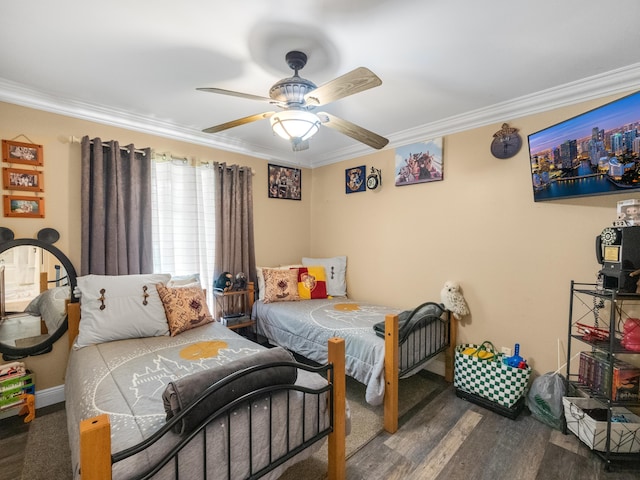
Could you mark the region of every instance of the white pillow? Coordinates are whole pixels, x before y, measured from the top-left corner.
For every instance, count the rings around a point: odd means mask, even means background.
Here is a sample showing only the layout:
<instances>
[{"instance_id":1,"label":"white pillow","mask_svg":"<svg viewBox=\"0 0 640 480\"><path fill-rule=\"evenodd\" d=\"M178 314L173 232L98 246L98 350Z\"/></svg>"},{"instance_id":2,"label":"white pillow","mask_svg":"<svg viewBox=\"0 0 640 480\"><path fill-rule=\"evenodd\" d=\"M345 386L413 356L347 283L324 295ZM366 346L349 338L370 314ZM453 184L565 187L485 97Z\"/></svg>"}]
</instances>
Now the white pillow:
<instances>
[{"instance_id":1,"label":"white pillow","mask_svg":"<svg viewBox=\"0 0 640 480\"><path fill-rule=\"evenodd\" d=\"M347 296L346 273L347 256L335 256L337 257L325 258L313 258L303 257L302 262L303 266L323 266L325 269L327 289L327 294L331 296Z\"/></svg>"},{"instance_id":2,"label":"white pillow","mask_svg":"<svg viewBox=\"0 0 640 480\"><path fill-rule=\"evenodd\" d=\"M167 288L180 287L201 287L200 276L198 272L193 274L183 275L173 275L170 280L166 284Z\"/></svg>"},{"instance_id":3,"label":"white pillow","mask_svg":"<svg viewBox=\"0 0 640 480\"><path fill-rule=\"evenodd\" d=\"M258 292L258 300L264 301L265 295L265 290L266 288L263 271L264 268L275 269L283 269L298 268L304 266L300 264L292 264L290 265L284 265L277 267L256 267L257 274Z\"/></svg>"},{"instance_id":4,"label":"white pillow","mask_svg":"<svg viewBox=\"0 0 640 480\"><path fill-rule=\"evenodd\" d=\"M155 285L159 283L167 283L172 277L168 274L146 274L144 275L128 275L112 276L88 275L77 278L77 285L81 295L80 305L81 317L78 336L73 347L78 348L94 344L125 339L168 335L169 331L164 309Z\"/></svg>"}]
</instances>

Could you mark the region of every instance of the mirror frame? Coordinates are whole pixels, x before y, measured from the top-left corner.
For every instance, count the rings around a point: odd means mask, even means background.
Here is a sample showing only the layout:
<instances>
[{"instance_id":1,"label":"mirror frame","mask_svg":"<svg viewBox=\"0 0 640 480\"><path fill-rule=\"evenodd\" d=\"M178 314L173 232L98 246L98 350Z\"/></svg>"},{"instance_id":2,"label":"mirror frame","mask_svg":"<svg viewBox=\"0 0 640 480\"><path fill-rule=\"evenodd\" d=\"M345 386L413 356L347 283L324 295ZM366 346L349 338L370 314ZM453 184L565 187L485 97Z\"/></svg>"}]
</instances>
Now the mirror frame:
<instances>
[{"instance_id":1,"label":"mirror frame","mask_svg":"<svg viewBox=\"0 0 640 480\"><path fill-rule=\"evenodd\" d=\"M0 244L0 254L14 247L23 245L39 247L53 254L62 264L66 272L69 279L70 291L70 302L74 303L78 302L73 293L77 283L77 277L75 269L66 255L61 251L50 243L36 239L14 239ZM50 335L48 339L34 346L23 348L18 348L0 343L0 351L4 360L10 361L19 359L31 355L38 355L48 353L52 351L53 345L68 329L68 319L66 316L59 328Z\"/></svg>"}]
</instances>

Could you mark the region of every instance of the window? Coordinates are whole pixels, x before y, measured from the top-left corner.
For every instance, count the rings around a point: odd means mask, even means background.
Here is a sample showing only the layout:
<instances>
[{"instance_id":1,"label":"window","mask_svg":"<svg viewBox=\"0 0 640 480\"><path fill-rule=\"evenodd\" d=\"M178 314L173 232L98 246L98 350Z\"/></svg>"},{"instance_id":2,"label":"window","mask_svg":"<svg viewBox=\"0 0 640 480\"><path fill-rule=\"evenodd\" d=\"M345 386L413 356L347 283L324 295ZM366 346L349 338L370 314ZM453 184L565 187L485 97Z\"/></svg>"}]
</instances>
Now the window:
<instances>
[{"instance_id":1,"label":"window","mask_svg":"<svg viewBox=\"0 0 640 480\"><path fill-rule=\"evenodd\" d=\"M166 161L157 160L152 162L152 221L153 227L152 236L154 272L176 275L200 274L202 286L210 291L213 281L215 232L214 223L214 170L206 165L193 166L186 161L173 159Z\"/></svg>"}]
</instances>

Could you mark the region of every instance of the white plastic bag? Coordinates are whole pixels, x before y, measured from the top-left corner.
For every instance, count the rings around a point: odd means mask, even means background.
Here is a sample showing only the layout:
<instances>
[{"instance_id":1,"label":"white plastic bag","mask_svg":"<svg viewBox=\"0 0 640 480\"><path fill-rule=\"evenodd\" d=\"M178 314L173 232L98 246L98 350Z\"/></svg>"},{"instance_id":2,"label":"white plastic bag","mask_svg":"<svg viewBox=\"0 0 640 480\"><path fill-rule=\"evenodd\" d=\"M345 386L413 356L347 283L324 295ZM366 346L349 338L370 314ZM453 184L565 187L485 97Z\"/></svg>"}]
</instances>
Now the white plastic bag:
<instances>
[{"instance_id":1,"label":"white plastic bag","mask_svg":"<svg viewBox=\"0 0 640 480\"><path fill-rule=\"evenodd\" d=\"M527 395L527 405L533 417L553 428L559 430L563 430L564 416L564 410L562 398L566 393L565 377L557 373L549 372L534 380Z\"/></svg>"}]
</instances>

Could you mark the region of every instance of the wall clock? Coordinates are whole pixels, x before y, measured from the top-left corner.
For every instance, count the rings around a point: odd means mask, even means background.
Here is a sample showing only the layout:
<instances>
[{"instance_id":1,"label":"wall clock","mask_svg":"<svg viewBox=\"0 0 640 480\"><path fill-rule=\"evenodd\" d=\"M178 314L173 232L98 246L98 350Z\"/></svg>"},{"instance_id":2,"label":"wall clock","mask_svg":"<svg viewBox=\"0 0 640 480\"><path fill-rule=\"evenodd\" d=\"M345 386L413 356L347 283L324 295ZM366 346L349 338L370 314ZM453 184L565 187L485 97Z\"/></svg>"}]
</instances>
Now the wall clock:
<instances>
[{"instance_id":1,"label":"wall clock","mask_svg":"<svg viewBox=\"0 0 640 480\"><path fill-rule=\"evenodd\" d=\"M371 169L371 173L367 177L367 188L373 190L382 184L381 170L377 169L372 166Z\"/></svg>"},{"instance_id":2,"label":"wall clock","mask_svg":"<svg viewBox=\"0 0 640 480\"><path fill-rule=\"evenodd\" d=\"M509 127L507 123L504 123L499 131L494 134L490 149L493 156L500 159L506 159L515 156L519 151L522 145L522 139L518 132L518 129Z\"/></svg>"}]
</instances>

